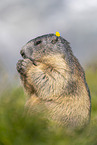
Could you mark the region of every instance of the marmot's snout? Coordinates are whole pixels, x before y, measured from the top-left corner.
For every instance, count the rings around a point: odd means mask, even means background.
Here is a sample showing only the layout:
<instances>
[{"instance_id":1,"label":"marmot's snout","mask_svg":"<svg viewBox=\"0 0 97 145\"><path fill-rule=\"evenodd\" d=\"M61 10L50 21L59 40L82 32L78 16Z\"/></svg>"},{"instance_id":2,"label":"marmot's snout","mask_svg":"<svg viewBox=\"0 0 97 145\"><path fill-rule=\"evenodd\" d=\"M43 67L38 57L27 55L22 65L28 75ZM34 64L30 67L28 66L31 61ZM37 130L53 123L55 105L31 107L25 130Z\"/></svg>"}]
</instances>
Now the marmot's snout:
<instances>
[{"instance_id":1,"label":"marmot's snout","mask_svg":"<svg viewBox=\"0 0 97 145\"><path fill-rule=\"evenodd\" d=\"M21 49L20 53L23 58L26 58L26 55L24 51L22 50Z\"/></svg>"}]
</instances>

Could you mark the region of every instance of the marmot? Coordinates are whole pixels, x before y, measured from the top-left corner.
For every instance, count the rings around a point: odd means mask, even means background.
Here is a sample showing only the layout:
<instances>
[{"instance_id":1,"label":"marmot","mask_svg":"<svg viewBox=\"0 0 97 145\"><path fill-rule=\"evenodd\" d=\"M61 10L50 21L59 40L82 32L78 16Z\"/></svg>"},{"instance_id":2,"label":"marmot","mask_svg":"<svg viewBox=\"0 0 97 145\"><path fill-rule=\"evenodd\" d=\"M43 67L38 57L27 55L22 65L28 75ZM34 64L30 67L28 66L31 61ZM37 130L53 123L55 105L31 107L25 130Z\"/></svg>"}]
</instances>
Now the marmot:
<instances>
[{"instance_id":1,"label":"marmot","mask_svg":"<svg viewBox=\"0 0 97 145\"><path fill-rule=\"evenodd\" d=\"M82 127L89 123L89 119L90 121L91 103L90 94L88 86L86 82L85 75L84 71L76 57L74 56L70 46L68 42L63 38L54 34L48 34L36 38L31 40L22 48L20 52L22 56L24 59L23 60L19 60L17 64L17 69L20 74L20 77L23 83L25 90L29 93L29 97L27 102L26 105L30 113L32 109L33 110L35 111L35 110L39 111L38 109L39 105L40 105L44 104L42 110L43 111L46 107L49 113L47 114L48 118L51 118L60 124L67 127Z\"/></svg>"}]
</instances>

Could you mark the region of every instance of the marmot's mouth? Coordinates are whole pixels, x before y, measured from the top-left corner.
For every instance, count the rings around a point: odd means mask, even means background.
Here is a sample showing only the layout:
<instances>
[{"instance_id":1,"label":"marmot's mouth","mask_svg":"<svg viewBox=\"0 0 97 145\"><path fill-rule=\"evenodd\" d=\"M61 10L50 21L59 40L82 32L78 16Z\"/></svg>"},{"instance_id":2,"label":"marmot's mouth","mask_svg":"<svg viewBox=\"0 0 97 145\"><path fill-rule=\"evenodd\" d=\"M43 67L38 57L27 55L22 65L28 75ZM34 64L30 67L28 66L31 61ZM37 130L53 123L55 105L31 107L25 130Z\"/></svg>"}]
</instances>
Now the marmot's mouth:
<instances>
[{"instance_id":1,"label":"marmot's mouth","mask_svg":"<svg viewBox=\"0 0 97 145\"><path fill-rule=\"evenodd\" d=\"M30 58L27 59L30 59L32 61L35 66L37 66L34 59Z\"/></svg>"}]
</instances>

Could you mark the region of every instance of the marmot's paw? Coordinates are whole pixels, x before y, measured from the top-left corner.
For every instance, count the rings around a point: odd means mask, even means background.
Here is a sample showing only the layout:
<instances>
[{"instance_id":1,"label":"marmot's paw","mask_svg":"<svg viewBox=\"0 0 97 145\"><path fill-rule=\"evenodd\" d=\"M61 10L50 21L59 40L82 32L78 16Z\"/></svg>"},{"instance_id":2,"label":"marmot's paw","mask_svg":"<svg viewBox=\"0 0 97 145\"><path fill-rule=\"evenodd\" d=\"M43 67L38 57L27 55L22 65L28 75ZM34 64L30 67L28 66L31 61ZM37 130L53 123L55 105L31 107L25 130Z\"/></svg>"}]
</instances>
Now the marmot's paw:
<instances>
[{"instance_id":1,"label":"marmot's paw","mask_svg":"<svg viewBox=\"0 0 97 145\"><path fill-rule=\"evenodd\" d=\"M27 72L29 67L34 64L32 62L32 61L28 59L23 59L25 60L19 60L17 64L17 71L22 75L26 75Z\"/></svg>"}]
</instances>

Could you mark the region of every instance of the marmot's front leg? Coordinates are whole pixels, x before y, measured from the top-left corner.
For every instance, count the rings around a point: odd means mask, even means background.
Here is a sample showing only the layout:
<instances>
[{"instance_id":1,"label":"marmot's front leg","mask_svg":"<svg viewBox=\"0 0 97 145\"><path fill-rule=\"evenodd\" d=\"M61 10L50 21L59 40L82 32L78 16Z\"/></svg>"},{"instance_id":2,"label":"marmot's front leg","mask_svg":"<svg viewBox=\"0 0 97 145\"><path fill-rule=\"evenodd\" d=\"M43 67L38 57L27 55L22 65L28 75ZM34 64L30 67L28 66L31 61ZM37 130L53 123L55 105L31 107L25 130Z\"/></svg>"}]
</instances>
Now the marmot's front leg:
<instances>
[{"instance_id":1,"label":"marmot's front leg","mask_svg":"<svg viewBox=\"0 0 97 145\"><path fill-rule=\"evenodd\" d=\"M30 68L35 66L31 60L29 59L22 59L24 60L19 60L17 64L17 70L20 74L20 77L22 82L25 89L30 95L33 94L34 94L35 90L34 92L34 87L28 83L28 81L27 74Z\"/></svg>"},{"instance_id":2,"label":"marmot's front leg","mask_svg":"<svg viewBox=\"0 0 97 145\"><path fill-rule=\"evenodd\" d=\"M34 78L33 74L34 70L37 70L37 67L34 61L34 65L33 62L29 59L25 59L23 60L19 60L17 64L17 70L20 74L20 77L26 91L27 92L31 95L30 96L27 101L25 105L27 109L28 113L31 113L31 111L36 110L36 112L39 112L42 103L39 98L37 94L37 92L35 88L34 87L35 84L33 82L33 76ZM31 72L31 76L29 79L29 70ZM39 106L39 110L38 108ZM42 111L43 113L43 110Z\"/></svg>"}]
</instances>

